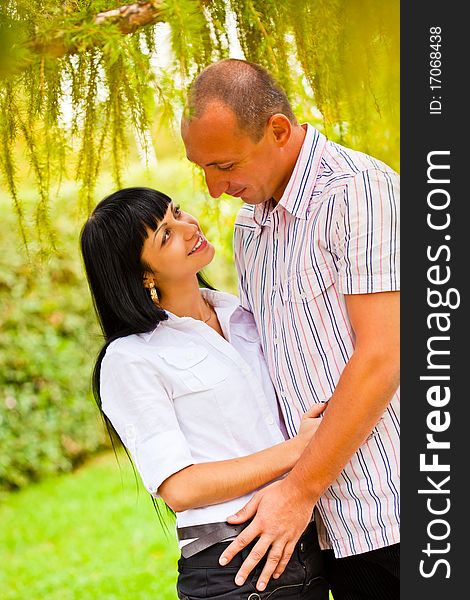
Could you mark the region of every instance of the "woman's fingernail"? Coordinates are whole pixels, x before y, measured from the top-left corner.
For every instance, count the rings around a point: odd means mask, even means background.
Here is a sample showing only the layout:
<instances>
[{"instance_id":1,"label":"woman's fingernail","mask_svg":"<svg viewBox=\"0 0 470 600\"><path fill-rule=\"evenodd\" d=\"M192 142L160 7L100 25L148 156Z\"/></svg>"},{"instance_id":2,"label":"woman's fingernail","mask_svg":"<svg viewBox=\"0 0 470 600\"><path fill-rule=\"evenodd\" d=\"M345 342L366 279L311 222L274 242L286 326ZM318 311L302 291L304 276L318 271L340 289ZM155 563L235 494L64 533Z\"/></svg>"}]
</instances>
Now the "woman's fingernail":
<instances>
[{"instance_id":1,"label":"woman's fingernail","mask_svg":"<svg viewBox=\"0 0 470 600\"><path fill-rule=\"evenodd\" d=\"M243 585L244 581L244 578L241 576L237 576L235 580L236 585L240 585L239 586Z\"/></svg>"},{"instance_id":2,"label":"woman's fingernail","mask_svg":"<svg viewBox=\"0 0 470 600\"><path fill-rule=\"evenodd\" d=\"M272 575L273 579L278 579L280 576L280 574L276 573Z\"/></svg>"},{"instance_id":3,"label":"woman's fingernail","mask_svg":"<svg viewBox=\"0 0 470 600\"><path fill-rule=\"evenodd\" d=\"M228 562L227 558L223 557L222 556L219 560L219 564L222 566L225 566Z\"/></svg>"},{"instance_id":4,"label":"woman's fingernail","mask_svg":"<svg viewBox=\"0 0 470 600\"><path fill-rule=\"evenodd\" d=\"M266 585L267 584L263 581L259 581L261 582L258 582L257 586L256 586L259 591L263 591L265 589Z\"/></svg>"}]
</instances>

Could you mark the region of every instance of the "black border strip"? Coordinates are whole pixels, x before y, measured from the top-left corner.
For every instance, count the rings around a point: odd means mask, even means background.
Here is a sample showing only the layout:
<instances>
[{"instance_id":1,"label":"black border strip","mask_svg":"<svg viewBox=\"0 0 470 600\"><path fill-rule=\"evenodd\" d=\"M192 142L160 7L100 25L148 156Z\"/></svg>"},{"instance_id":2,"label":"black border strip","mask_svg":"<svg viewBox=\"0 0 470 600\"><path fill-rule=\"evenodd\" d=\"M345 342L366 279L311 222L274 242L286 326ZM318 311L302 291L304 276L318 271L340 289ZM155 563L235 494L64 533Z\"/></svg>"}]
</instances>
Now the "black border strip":
<instances>
[{"instance_id":1,"label":"black border strip","mask_svg":"<svg viewBox=\"0 0 470 600\"><path fill-rule=\"evenodd\" d=\"M463 578L468 568L464 563L468 522L467 461L470 437L468 407L470 401L465 371L470 372L470 364L466 347L470 330L468 314L468 247L470 210L467 206L469 194L464 177L470 166L465 147L469 133L467 89L470 29L457 3L430 1L423 3L401 3L401 118L402 296L402 440L401 447L402 483L401 598L405 600L451 600L469 595ZM429 449L430 435L436 446ZM438 466L431 471L433 460Z\"/></svg>"}]
</instances>

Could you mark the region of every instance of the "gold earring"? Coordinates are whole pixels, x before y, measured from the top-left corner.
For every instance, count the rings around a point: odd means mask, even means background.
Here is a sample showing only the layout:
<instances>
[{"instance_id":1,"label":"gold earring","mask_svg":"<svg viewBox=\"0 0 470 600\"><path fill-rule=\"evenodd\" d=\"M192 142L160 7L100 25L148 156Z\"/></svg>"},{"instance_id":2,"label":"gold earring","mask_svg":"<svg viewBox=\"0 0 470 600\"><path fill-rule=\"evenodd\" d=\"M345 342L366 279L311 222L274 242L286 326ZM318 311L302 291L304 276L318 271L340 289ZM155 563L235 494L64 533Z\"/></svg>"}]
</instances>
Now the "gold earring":
<instances>
[{"instance_id":1,"label":"gold earring","mask_svg":"<svg viewBox=\"0 0 470 600\"><path fill-rule=\"evenodd\" d=\"M153 281L152 280L149 284L150 293L151 299L156 306L157 304L158 306L159 302L158 294Z\"/></svg>"}]
</instances>

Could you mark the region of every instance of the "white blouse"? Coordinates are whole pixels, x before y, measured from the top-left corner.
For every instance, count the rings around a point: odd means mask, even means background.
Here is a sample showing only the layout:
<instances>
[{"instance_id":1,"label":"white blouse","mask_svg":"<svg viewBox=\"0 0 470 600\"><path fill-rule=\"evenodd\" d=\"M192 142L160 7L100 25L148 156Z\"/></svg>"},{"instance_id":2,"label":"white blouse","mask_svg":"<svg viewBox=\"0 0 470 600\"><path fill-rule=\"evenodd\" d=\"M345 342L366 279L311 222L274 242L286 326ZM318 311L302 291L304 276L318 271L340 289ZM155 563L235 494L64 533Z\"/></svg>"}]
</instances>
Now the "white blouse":
<instances>
[{"instance_id":1,"label":"white blouse","mask_svg":"<svg viewBox=\"0 0 470 600\"><path fill-rule=\"evenodd\" d=\"M192 464L241 457L282 442L287 436L280 420L277 400L262 353L259 337L252 315L241 307L236 296L204 289L202 293L216 311L225 339L201 321L168 313L168 320L160 323L152 332L122 338L110 344L102 361L100 389L103 409L129 451L147 490L157 498L159 485L171 475ZM253 494L215 505L188 510L177 514L178 527L222 521L242 507Z\"/></svg>"}]
</instances>

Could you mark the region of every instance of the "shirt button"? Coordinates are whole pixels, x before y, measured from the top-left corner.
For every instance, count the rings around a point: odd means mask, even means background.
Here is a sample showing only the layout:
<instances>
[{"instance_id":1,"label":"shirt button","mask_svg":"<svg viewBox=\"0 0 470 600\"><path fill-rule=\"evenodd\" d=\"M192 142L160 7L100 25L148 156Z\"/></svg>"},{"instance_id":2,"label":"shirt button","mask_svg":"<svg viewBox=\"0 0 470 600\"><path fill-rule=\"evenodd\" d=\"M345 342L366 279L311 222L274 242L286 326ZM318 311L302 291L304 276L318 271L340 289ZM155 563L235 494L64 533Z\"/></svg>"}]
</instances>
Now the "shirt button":
<instances>
[{"instance_id":1,"label":"shirt button","mask_svg":"<svg viewBox=\"0 0 470 600\"><path fill-rule=\"evenodd\" d=\"M245 366L247 367L242 367L241 372L243 373L241 374L247 375L251 372L250 371L249 367Z\"/></svg>"},{"instance_id":2,"label":"shirt button","mask_svg":"<svg viewBox=\"0 0 470 600\"><path fill-rule=\"evenodd\" d=\"M304 552L304 544L305 543L301 542L299 547L301 552Z\"/></svg>"},{"instance_id":3,"label":"shirt button","mask_svg":"<svg viewBox=\"0 0 470 600\"><path fill-rule=\"evenodd\" d=\"M272 425L274 422L274 420L272 416L270 416L266 418L266 422L270 425Z\"/></svg>"},{"instance_id":4,"label":"shirt button","mask_svg":"<svg viewBox=\"0 0 470 600\"><path fill-rule=\"evenodd\" d=\"M185 359L192 360L194 357L194 353L192 352L186 352L185 357L187 358Z\"/></svg>"}]
</instances>

